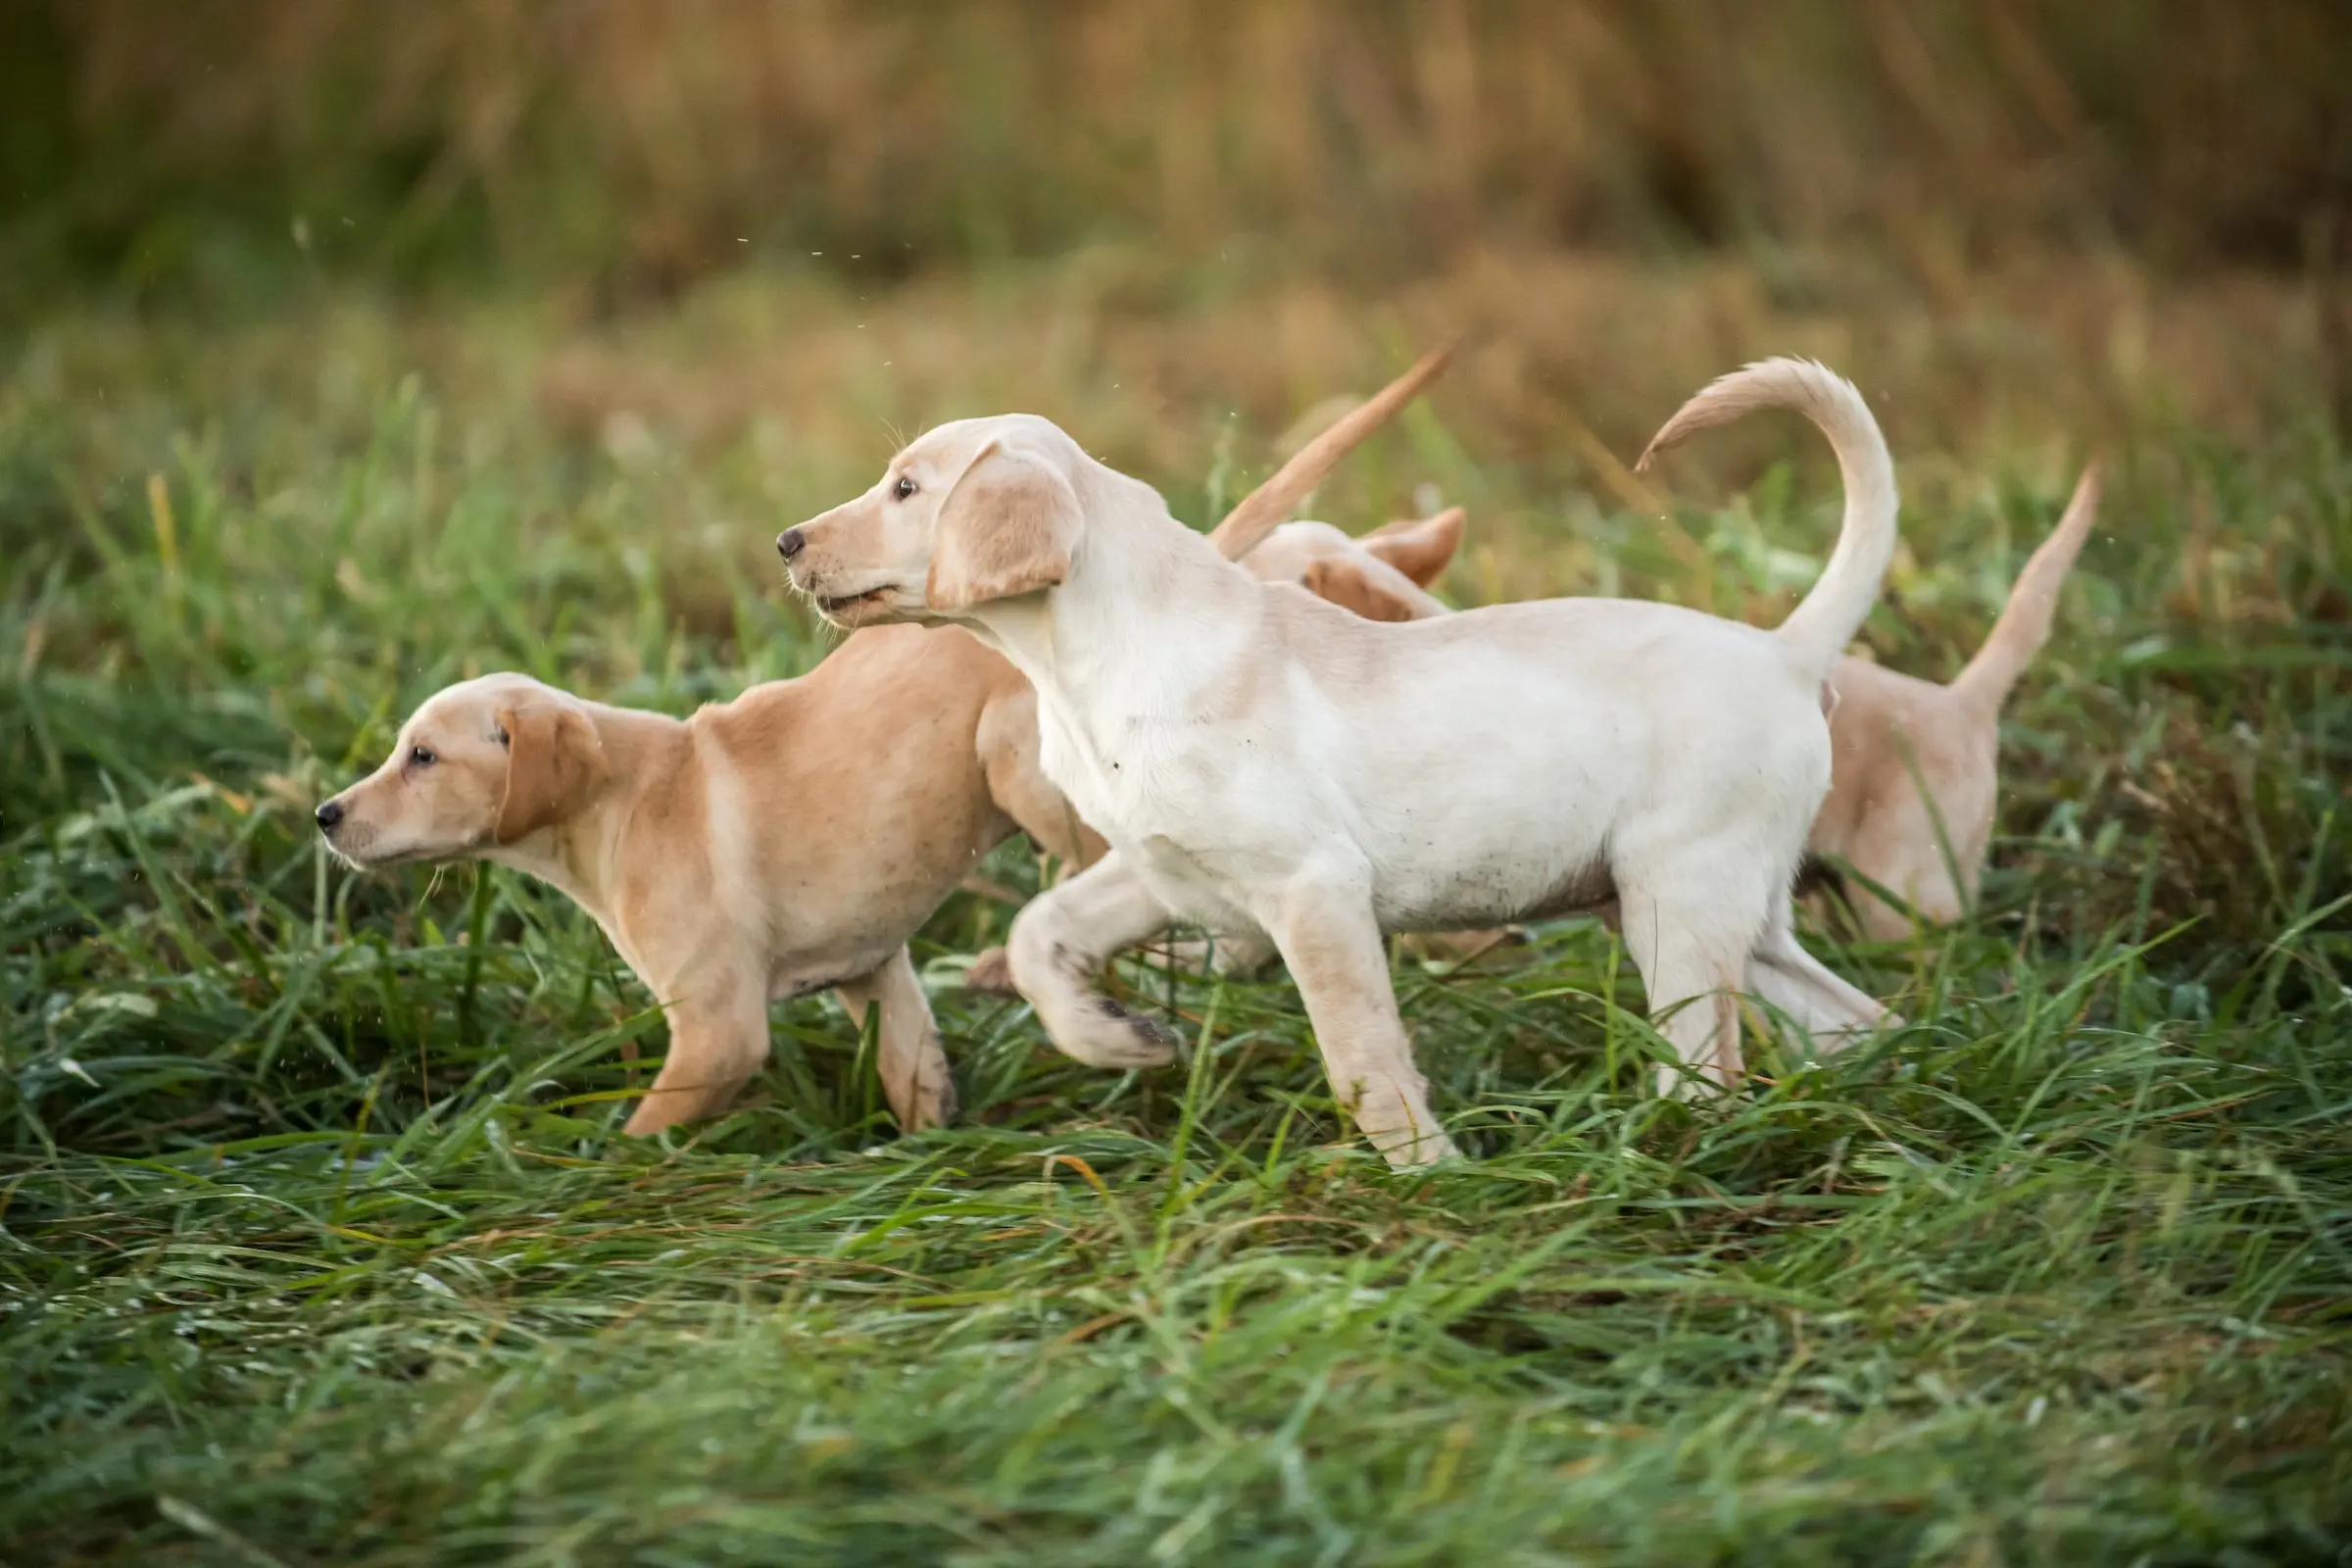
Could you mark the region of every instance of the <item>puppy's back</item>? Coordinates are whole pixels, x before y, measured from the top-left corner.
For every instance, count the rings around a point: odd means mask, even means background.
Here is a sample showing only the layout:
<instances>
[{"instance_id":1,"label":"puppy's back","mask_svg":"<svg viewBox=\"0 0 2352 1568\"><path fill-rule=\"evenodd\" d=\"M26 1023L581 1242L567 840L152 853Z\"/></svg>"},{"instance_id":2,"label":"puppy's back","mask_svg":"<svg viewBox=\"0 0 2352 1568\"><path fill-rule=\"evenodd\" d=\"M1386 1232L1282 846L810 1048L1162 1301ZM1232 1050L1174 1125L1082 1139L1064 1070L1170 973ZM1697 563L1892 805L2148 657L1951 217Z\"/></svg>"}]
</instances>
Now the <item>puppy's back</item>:
<instances>
[{"instance_id":1,"label":"puppy's back","mask_svg":"<svg viewBox=\"0 0 2352 1568\"><path fill-rule=\"evenodd\" d=\"M1008 663L962 631L894 624L858 630L807 676L755 688L733 703L705 709L691 722L705 756L715 815L740 825L739 855L763 892L782 943L818 941L827 930L909 932L1008 829L989 793L975 739L988 704L1021 679Z\"/></svg>"}]
</instances>

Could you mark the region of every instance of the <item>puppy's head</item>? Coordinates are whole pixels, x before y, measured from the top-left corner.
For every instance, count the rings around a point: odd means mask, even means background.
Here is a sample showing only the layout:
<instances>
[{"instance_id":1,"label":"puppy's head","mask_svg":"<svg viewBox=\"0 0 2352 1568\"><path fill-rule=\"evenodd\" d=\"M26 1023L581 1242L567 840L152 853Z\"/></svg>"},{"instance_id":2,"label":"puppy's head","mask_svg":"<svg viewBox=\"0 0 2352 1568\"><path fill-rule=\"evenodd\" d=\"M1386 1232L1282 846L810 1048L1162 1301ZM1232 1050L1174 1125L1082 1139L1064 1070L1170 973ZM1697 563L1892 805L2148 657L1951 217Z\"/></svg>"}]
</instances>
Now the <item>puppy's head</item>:
<instances>
[{"instance_id":1,"label":"puppy's head","mask_svg":"<svg viewBox=\"0 0 2352 1568\"><path fill-rule=\"evenodd\" d=\"M1443 572L1458 548L1465 526L1465 514L1455 507L1430 518L1393 523L1358 540L1323 522L1296 521L1281 525L1241 562L1259 580L1298 582L1314 594L1368 619L1398 621L1445 613L1445 606L1424 590Z\"/></svg>"},{"instance_id":2,"label":"puppy's head","mask_svg":"<svg viewBox=\"0 0 2352 1568\"><path fill-rule=\"evenodd\" d=\"M1072 440L1049 421L1027 415L946 423L922 435L893 460L876 485L864 494L780 535L777 543L791 579L830 622L846 627L889 621L963 618L981 605L1054 588L1066 578L1083 516L1077 489L1088 462Z\"/></svg>"},{"instance_id":3,"label":"puppy's head","mask_svg":"<svg viewBox=\"0 0 2352 1568\"><path fill-rule=\"evenodd\" d=\"M607 772L596 728L576 699L524 676L501 673L454 685L433 696L403 725L389 759L373 773L318 808L316 818L331 849L358 867L467 858L520 841L572 815L588 803Z\"/></svg>"}]
</instances>

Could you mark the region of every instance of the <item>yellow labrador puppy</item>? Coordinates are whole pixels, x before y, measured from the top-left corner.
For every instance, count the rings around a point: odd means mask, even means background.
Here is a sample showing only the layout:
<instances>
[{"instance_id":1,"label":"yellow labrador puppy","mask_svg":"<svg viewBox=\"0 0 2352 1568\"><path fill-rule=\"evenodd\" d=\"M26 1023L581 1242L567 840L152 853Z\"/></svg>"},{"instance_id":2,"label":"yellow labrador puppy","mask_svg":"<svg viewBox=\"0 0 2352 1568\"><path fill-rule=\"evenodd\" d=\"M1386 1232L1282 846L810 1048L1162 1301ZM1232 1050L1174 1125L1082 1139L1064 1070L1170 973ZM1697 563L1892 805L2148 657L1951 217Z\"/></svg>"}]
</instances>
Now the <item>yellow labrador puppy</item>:
<instances>
[{"instance_id":1,"label":"yellow labrador puppy","mask_svg":"<svg viewBox=\"0 0 2352 1568\"><path fill-rule=\"evenodd\" d=\"M1395 521L1358 538L1321 521L1298 520L1282 523L1241 558L1242 564L1260 581L1297 583L1324 600L1370 620L1406 621L1448 612L1448 608L1426 590L1457 552L1467 519L1458 506L1422 519ZM1210 966L1230 974L1262 967L1275 956L1272 945L1261 938L1230 937L1214 945L1192 939L1172 940L1165 949L1181 966L1199 973ZM1459 960L1483 955L1513 939L1514 932L1425 933L1411 939L1433 956ZM1005 949L995 946L977 955L963 976L966 989L1003 995L1018 995Z\"/></svg>"},{"instance_id":2,"label":"yellow labrador puppy","mask_svg":"<svg viewBox=\"0 0 2352 1568\"><path fill-rule=\"evenodd\" d=\"M1873 939L1897 940L1910 934L1913 916L1936 925L1959 919L1975 900L1998 800L1998 716L2008 694L2049 637L2059 594L2097 515L2102 486L2097 464L2085 468L2057 525L2031 557L1979 652L1949 685L1937 685L1851 656L1838 661L1831 673L1833 783L1807 836L1810 853L1858 872L1842 889L1859 925ZM1286 522L1241 561L1260 580L1296 582L1368 619L1406 620L1446 613L1448 609L1427 591L1456 552L1464 529L1461 512L1455 509L1418 523L1396 523L1356 540L1322 522ZM1246 943L1218 949L1220 962L1263 961L1272 952ZM1864 884L1886 888L1910 908L1886 901Z\"/></svg>"},{"instance_id":3,"label":"yellow labrador puppy","mask_svg":"<svg viewBox=\"0 0 2352 1568\"><path fill-rule=\"evenodd\" d=\"M2010 689L2048 638L2061 584L2076 561L2098 511L2100 480L2096 464L2083 473L2057 526L2031 557L1981 650L1949 685L1937 685L1855 658L1842 659L1832 676L1838 703L1832 715L1834 779L1808 840L1814 854L1840 862L1898 897L1927 923L1957 921L1975 900L1994 818L1998 788L1998 715ZM1843 892L1862 930L1873 938L1893 941L1911 933L1912 915L1849 878Z\"/></svg>"},{"instance_id":4,"label":"yellow labrador puppy","mask_svg":"<svg viewBox=\"0 0 2352 1568\"><path fill-rule=\"evenodd\" d=\"M666 1010L671 1039L665 1064L625 1127L639 1135L722 1111L767 1058L769 1002L832 988L855 1021L878 1005L877 1062L890 1106L908 1131L944 1123L955 1109L952 1080L906 942L975 862L1018 826L1057 856L1091 859L1090 838L1036 766L1034 693L1006 662L968 637L899 626L856 637L802 679L764 684L685 719L586 701L519 674L495 674L454 685L428 699L402 728L391 756L376 772L318 808L318 823L335 852L358 867L479 858L552 884L587 910Z\"/></svg>"},{"instance_id":5,"label":"yellow labrador puppy","mask_svg":"<svg viewBox=\"0 0 2352 1568\"><path fill-rule=\"evenodd\" d=\"M1050 420L1022 415L954 422L918 437L869 491L778 538L796 584L840 625L937 620L967 626L1020 668L1039 692L1043 769L1112 846L1111 855L1022 912L1007 946L1014 979L1060 1049L1105 1066L1166 1059L1157 1029L1092 988L1099 957L1186 918L1215 933L1270 938L1301 992L1338 1100L1393 1163L1423 1164L1452 1150L1430 1109L1388 977L1384 932L1448 930L1586 907L1614 892L1631 953L1686 1068L1718 1085L1742 1072L1734 994L1761 966L1804 992L1805 1020L1828 1033L1873 1027L1884 1010L1806 956L1793 937L1788 889L1832 772L1824 682L1873 602L1896 540L1893 469L1875 420L1851 385L1817 366L1780 359L1727 376L1692 399L1661 431L1652 450L1760 406L1798 408L1830 436L1846 481L1846 518L1823 578L1782 627L1770 632L1667 605L1588 599L1500 606L1400 623L1369 622L1286 584L1263 584L1169 515L1157 492L1098 463Z\"/></svg>"}]
</instances>

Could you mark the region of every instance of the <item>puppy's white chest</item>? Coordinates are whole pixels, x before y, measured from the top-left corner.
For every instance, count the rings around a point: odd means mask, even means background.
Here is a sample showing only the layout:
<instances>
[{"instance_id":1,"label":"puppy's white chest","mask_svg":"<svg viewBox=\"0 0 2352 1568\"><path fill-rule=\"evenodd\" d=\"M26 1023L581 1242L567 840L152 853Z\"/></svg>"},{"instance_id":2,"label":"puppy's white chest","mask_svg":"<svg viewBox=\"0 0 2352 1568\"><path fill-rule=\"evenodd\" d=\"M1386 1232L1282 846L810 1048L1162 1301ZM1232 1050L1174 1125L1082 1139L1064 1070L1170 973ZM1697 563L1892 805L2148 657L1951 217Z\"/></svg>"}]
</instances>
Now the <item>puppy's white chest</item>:
<instances>
[{"instance_id":1,"label":"puppy's white chest","mask_svg":"<svg viewBox=\"0 0 2352 1568\"><path fill-rule=\"evenodd\" d=\"M1144 744L1102 748L1051 705L1040 704L1040 760L1047 776L1063 792L1085 820L1115 843L1137 838L1151 831L1149 820L1153 772Z\"/></svg>"},{"instance_id":2,"label":"puppy's white chest","mask_svg":"<svg viewBox=\"0 0 2352 1568\"><path fill-rule=\"evenodd\" d=\"M1083 818L1104 835L1134 866L1157 899L1182 919L1225 932L1253 931L1254 923L1224 892L1232 881L1184 846L1197 835L1200 813L1213 810L1214 787L1183 760L1160 755L1172 750L1146 733L1114 755L1089 743L1086 735L1048 710L1041 712L1041 762L1049 777L1062 790Z\"/></svg>"}]
</instances>

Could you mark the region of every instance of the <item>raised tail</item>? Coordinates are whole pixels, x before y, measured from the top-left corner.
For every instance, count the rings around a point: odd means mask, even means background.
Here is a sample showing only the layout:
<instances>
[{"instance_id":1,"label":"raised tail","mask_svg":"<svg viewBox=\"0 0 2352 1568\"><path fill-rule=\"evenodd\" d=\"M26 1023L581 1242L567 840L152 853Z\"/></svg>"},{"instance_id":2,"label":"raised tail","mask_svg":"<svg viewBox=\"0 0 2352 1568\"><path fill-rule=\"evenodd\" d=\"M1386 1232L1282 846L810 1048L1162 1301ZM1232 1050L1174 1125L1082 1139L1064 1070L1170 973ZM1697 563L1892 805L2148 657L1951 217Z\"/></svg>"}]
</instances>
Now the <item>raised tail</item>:
<instances>
[{"instance_id":1,"label":"raised tail","mask_svg":"<svg viewBox=\"0 0 2352 1568\"><path fill-rule=\"evenodd\" d=\"M1776 634L1806 662L1815 679L1824 675L1853 638L1877 599L1896 543L1897 495L1890 458L1879 425L1852 384L1816 363L1779 358L1754 364L1719 378L1688 401L1653 437L1635 467L1645 470L1657 454L1701 429L1722 424L1759 408L1788 407L1802 413L1828 436L1839 464L1846 501L1839 536L1823 574Z\"/></svg>"},{"instance_id":2,"label":"raised tail","mask_svg":"<svg viewBox=\"0 0 2352 1568\"><path fill-rule=\"evenodd\" d=\"M1325 430L1235 507L1209 535L1210 542L1229 560L1240 560L1289 517L1292 511L1314 490L1345 456L1402 409L1448 366L1456 345L1449 343L1427 354L1399 377Z\"/></svg>"},{"instance_id":3,"label":"raised tail","mask_svg":"<svg viewBox=\"0 0 2352 1568\"><path fill-rule=\"evenodd\" d=\"M2099 464L2087 466L2056 528L2034 552L2014 584L2007 603L1981 649L1948 688L1984 712L1997 711L2013 684L2047 640L2062 584L2082 549L2098 510L2102 490Z\"/></svg>"}]
</instances>

